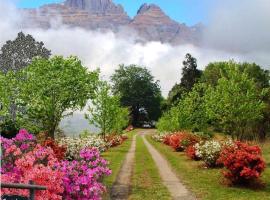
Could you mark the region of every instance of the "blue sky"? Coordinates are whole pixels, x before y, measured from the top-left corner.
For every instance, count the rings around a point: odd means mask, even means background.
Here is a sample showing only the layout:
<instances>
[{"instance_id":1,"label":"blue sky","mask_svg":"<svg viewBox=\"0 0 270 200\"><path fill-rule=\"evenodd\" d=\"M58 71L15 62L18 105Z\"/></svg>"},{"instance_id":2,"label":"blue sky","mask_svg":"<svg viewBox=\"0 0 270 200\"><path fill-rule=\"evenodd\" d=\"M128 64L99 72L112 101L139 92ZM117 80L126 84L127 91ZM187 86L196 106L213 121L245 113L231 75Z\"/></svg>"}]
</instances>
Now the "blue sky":
<instances>
[{"instance_id":1,"label":"blue sky","mask_svg":"<svg viewBox=\"0 0 270 200\"><path fill-rule=\"evenodd\" d=\"M207 14L209 10L211 5L215 0L112 0L116 3L122 4L124 8L131 17L135 15L139 7L144 3L153 3L159 5L169 16L177 21L188 24L189 25L193 25L199 22L207 23ZM62 2L65 0L17 0L17 6L19 7L30 8L37 7L44 4L49 3Z\"/></svg>"}]
</instances>

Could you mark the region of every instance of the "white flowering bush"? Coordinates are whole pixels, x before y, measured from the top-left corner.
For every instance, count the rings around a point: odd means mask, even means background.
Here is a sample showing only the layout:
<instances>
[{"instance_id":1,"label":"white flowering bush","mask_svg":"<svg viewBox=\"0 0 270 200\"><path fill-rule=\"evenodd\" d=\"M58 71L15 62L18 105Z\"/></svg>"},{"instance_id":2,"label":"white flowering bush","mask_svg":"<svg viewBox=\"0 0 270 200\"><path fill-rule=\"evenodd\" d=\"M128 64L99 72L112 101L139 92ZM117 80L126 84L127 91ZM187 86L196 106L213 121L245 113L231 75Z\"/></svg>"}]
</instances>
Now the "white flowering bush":
<instances>
[{"instance_id":1,"label":"white flowering bush","mask_svg":"<svg viewBox=\"0 0 270 200\"><path fill-rule=\"evenodd\" d=\"M216 166L216 162L220 155L221 150L222 148L222 144L219 142L214 140L210 140L203 143L199 143L195 144L195 153L197 157L202 159L208 167L214 167Z\"/></svg>"},{"instance_id":2,"label":"white flowering bush","mask_svg":"<svg viewBox=\"0 0 270 200\"><path fill-rule=\"evenodd\" d=\"M167 134L165 133L161 133L163 134L156 134L152 135L152 139L158 142L163 142L164 138Z\"/></svg>"},{"instance_id":3,"label":"white flowering bush","mask_svg":"<svg viewBox=\"0 0 270 200\"><path fill-rule=\"evenodd\" d=\"M102 139L102 138L96 135L88 135L88 136L76 138L66 137L59 139L58 142L60 145L68 147L67 148L67 149L65 157L70 160L79 158L79 153L81 149L87 148L94 147L98 148L101 153L107 149L107 145Z\"/></svg>"},{"instance_id":4,"label":"white flowering bush","mask_svg":"<svg viewBox=\"0 0 270 200\"><path fill-rule=\"evenodd\" d=\"M227 139L221 142L222 148L230 146L233 146L234 145L234 141L230 138L227 138Z\"/></svg>"}]
</instances>

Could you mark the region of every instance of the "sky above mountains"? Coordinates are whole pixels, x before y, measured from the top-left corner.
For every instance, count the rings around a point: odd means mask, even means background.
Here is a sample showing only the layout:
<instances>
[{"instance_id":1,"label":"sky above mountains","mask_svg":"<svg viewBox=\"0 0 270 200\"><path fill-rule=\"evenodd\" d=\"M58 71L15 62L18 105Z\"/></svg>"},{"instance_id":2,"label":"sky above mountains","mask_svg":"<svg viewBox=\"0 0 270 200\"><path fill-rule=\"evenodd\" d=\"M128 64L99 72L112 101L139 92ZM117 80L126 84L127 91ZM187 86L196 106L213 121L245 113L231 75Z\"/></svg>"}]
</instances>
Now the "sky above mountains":
<instances>
[{"instance_id":1,"label":"sky above mountains","mask_svg":"<svg viewBox=\"0 0 270 200\"><path fill-rule=\"evenodd\" d=\"M132 17L136 15L136 13L140 6L144 3L152 3L156 4L162 8L168 16L169 15L173 19L179 22L188 24L189 25L193 25L200 22L207 23L207 21L209 10L213 4L214 0L157 0L113 0L114 2L123 6L128 15ZM53 3L57 3L65 1L63 0L17 0L17 6L25 8L34 8L44 4Z\"/></svg>"}]
</instances>

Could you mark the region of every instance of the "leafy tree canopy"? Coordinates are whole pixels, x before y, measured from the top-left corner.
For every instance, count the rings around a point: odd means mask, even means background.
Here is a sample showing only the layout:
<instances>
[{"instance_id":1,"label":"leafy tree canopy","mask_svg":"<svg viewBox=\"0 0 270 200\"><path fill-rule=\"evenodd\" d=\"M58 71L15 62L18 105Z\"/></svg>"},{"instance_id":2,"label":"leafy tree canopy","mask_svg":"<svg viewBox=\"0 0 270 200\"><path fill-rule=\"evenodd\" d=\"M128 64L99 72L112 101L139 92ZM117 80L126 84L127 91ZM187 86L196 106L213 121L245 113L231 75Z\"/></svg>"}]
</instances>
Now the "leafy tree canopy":
<instances>
[{"instance_id":1,"label":"leafy tree canopy","mask_svg":"<svg viewBox=\"0 0 270 200\"><path fill-rule=\"evenodd\" d=\"M145 68L139 66L133 65L128 66L120 65L119 70L118 68L112 76L111 79L113 83L113 90L114 94L120 94L121 98L121 102L122 106L130 108L131 112L132 119L132 123L134 126L138 126L144 121L148 121L157 120L161 113L160 105L162 100L160 88L158 81L154 81L154 78L149 71Z\"/></svg>"},{"instance_id":2,"label":"leafy tree canopy","mask_svg":"<svg viewBox=\"0 0 270 200\"><path fill-rule=\"evenodd\" d=\"M21 76L21 72L16 73L12 71L7 72L9 73L4 74L4 73L0 71L0 133L4 135L5 136L12 137L17 132L19 120L22 115L24 110L23 106L23 102L20 96L21 93L21 89L22 81L19 81Z\"/></svg>"},{"instance_id":3,"label":"leafy tree canopy","mask_svg":"<svg viewBox=\"0 0 270 200\"><path fill-rule=\"evenodd\" d=\"M176 83L170 91L168 95L167 102L169 108L178 104L179 102L187 92L185 88L179 84Z\"/></svg>"},{"instance_id":4,"label":"leafy tree canopy","mask_svg":"<svg viewBox=\"0 0 270 200\"><path fill-rule=\"evenodd\" d=\"M16 71L17 71L29 65L34 57L48 58L52 54L49 50L45 48L43 42L38 42L30 35L26 35L22 32L19 32L17 37L16 39L12 41L10 40L6 42L7 43L2 46L0 53L0 69L3 73L7 73L9 70Z\"/></svg>"},{"instance_id":5,"label":"leafy tree canopy","mask_svg":"<svg viewBox=\"0 0 270 200\"><path fill-rule=\"evenodd\" d=\"M20 86L24 79L22 76L21 70L23 69L31 63L34 57L47 58L51 55L50 51L45 48L43 42L38 42L30 35L25 35L24 33L20 32L15 40L11 41L7 41L2 47L0 51L0 71L2 78L1 78L3 82L2 85L3 86L1 95L0 100L1 107L3 107L1 112L5 112L0 119L1 133L10 132L9 135L15 134L19 124L20 124L21 115L24 115L25 108L23 107L22 102L20 98L21 94L21 88Z\"/></svg>"},{"instance_id":6,"label":"leafy tree canopy","mask_svg":"<svg viewBox=\"0 0 270 200\"><path fill-rule=\"evenodd\" d=\"M86 118L88 119L90 124L94 124L96 126L101 129L101 132L105 140L105 136L106 134L115 133L121 133L123 129L124 128L128 125L129 119L129 110L126 108L121 107L120 102L120 97L117 95L112 95L111 93L111 89L108 83L103 81L100 81L94 93L94 96L88 108L89 114L86 114Z\"/></svg>"},{"instance_id":7,"label":"leafy tree canopy","mask_svg":"<svg viewBox=\"0 0 270 200\"><path fill-rule=\"evenodd\" d=\"M206 113L204 103L204 94L207 88L206 84L201 84L197 83L190 92L185 94L180 101L163 115L158 122L157 127L160 131L168 131L187 130L185 129L194 130L205 130L207 126L208 119Z\"/></svg>"},{"instance_id":8,"label":"leafy tree canopy","mask_svg":"<svg viewBox=\"0 0 270 200\"><path fill-rule=\"evenodd\" d=\"M206 67L201 78L202 82L204 82L213 86L217 85L218 81L222 76L225 77L227 76L227 69L233 66L237 67L240 71L244 73L245 72L250 78L254 80L258 88L265 88L270 86L270 75L269 71L264 69L258 65L254 63L237 63L232 60L233 61L225 62L219 62L209 63Z\"/></svg>"},{"instance_id":9,"label":"leafy tree canopy","mask_svg":"<svg viewBox=\"0 0 270 200\"><path fill-rule=\"evenodd\" d=\"M210 119L217 125L223 128L223 131L233 135L234 136L239 139L245 139L250 137L254 137L254 128L258 122L263 119L263 112L266 106L264 102L262 101L262 97L269 91L263 90L261 91L257 89L254 79L251 79L248 73L242 71L237 64L230 62L225 69L227 74L222 74L215 87L209 87L209 89L205 95L205 105L207 113Z\"/></svg>"},{"instance_id":10,"label":"leafy tree canopy","mask_svg":"<svg viewBox=\"0 0 270 200\"><path fill-rule=\"evenodd\" d=\"M162 117L158 122L157 126L160 131L169 131L185 129L195 129L204 131L208 131L208 128L214 128L219 131L229 134L241 140L252 139L259 139L264 140L270 131L270 99L269 72L261 68L257 64L243 63L237 63L233 61L223 62L210 63L206 68L200 82L195 84L190 92L183 93L178 104L172 106Z\"/></svg>"},{"instance_id":11,"label":"leafy tree canopy","mask_svg":"<svg viewBox=\"0 0 270 200\"><path fill-rule=\"evenodd\" d=\"M81 109L86 105L87 100L93 97L93 93L98 79L98 72L89 72L87 68L82 66L81 61L74 57L64 58L60 56L56 56L50 59L36 58L24 71L24 75L26 80L23 86L23 99L26 104L27 110L27 123L31 122L33 126L37 126L41 129L49 132L50 136L54 137L54 133L59 123L64 116L72 113L74 110Z\"/></svg>"}]
</instances>

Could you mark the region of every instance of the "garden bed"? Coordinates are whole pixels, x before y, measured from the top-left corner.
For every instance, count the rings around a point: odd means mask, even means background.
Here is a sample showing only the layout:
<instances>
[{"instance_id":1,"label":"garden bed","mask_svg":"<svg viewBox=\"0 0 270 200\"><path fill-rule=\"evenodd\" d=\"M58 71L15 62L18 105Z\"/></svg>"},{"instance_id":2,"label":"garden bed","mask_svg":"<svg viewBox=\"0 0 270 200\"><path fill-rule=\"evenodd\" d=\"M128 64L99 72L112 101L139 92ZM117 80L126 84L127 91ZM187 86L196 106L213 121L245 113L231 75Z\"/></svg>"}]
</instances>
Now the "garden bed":
<instances>
[{"instance_id":1,"label":"garden bed","mask_svg":"<svg viewBox=\"0 0 270 200\"><path fill-rule=\"evenodd\" d=\"M171 147L167 146L162 143L157 142L152 139L151 136L147 136L148 141L155 146L160 153L166 158L182 181L196 194L199 199L215 200L228 199L246 200L247 199L257 200L266 199L270 199L270 142L263 145L263 156L266 161L267 166L265 170L262 175L262 180L265 184L264 188L255 190L255 189L246 188L242 187L230 187L224 184L223 177L221 171L223 169L216 168L210 169L205 167L201 161L193 161L186 157L185 152L174 152Z\"/></svg>"}]
</instances>

